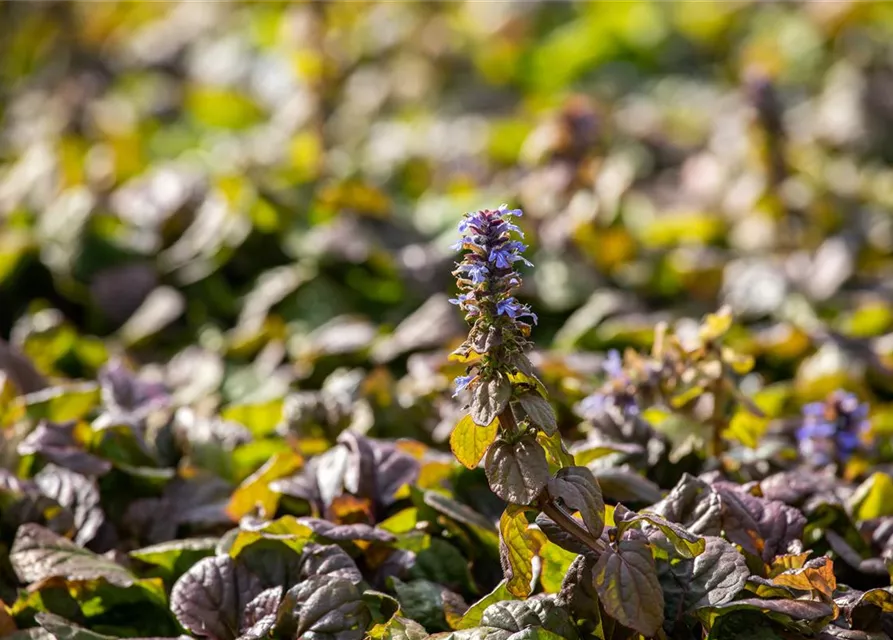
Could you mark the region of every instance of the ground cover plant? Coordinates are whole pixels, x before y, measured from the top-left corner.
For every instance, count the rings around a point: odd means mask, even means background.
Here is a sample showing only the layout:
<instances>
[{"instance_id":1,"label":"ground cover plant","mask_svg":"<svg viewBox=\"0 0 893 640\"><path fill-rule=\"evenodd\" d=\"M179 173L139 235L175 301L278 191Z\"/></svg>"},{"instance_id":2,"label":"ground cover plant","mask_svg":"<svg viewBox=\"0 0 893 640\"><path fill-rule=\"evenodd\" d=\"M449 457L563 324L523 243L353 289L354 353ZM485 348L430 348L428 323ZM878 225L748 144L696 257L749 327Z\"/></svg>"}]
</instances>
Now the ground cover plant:
<instances>
[{"instance_id":1,"label":"ground cover plant","mask_svg":"<svg viewBox=\"0 0 893 640\"><path fill-rule=\"evenodd\" d=\"M893 166L893 11L888 3L237 3L0 3L0 636L12 638L405 639L880 640L893 637L893 300Z\"/></svg>"}]
</instances>

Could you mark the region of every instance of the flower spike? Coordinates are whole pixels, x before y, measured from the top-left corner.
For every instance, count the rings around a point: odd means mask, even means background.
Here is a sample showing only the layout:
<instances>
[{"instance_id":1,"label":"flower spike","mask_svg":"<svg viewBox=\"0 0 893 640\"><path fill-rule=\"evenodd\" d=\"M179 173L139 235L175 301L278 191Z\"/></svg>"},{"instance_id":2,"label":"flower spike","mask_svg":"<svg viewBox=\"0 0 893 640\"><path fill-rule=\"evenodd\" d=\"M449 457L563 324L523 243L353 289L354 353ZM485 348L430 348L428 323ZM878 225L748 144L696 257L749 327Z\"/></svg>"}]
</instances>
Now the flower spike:
<instances>
[{"instance_id":1,"label":"flower spike","mask_svg":"<svg viewBox=\"0 0 893 640\"><path fill-rule=\"evenodd\" d=\"M485 356L482 363L474 365L483 371L482 380L513 372L515 366L512 359L522 355L528 344L526 337L530 330L530 321L536 325L537 318L528 305L519 302L513 294L523 281L514 266L518 261L528 266L533 266L522 254L528 247L516 237L523 237L522 230L510 220L522 216L522 211L503 205L494 210L489 209L466 213L457 228L462 236L453 248L464 251L464 255L453 272L461 292L449 301L461 308L472 327L468 340L459 351L476 353ZM456 383L459 390L475 384L473 374L457 378Z\"/></svg>"}]
</instances>

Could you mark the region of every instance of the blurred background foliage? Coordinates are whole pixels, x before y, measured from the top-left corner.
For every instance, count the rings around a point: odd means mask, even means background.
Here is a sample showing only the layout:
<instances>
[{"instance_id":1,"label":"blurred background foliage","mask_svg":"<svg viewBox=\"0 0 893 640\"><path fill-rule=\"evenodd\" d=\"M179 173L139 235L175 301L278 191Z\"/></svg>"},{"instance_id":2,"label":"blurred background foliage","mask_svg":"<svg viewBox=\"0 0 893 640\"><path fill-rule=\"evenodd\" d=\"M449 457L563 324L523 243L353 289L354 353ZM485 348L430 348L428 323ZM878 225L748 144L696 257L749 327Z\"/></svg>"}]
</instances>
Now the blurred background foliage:
<instances>
[{"instance_id":1,"label":"blurred background foliage","mask_svg":"<svg viewBox=\"0 0 893 640\"><path fill-rule=\"evenodd\" d=\"M893 4L865 2L721 2L686 3L384 2L0 2L0 335L30 358L44 377L93 378L108 357L125 351L139 364L164 363L155 373L182 395L213 393L245 424L264 419L237 413L300 388L356 389L377 408L441 396L456 368L444 356L466 330L448 299L456 224L463 211L507 203L521 207L534 269L520 293L539 315L537 363L552 388L578 400L595 366L585 354L611 347L648 347L656 321L695 318L728 303L739 320L727 340L759 364L742 386L753 390L784 380L782 398L812 400L841 385L879 401L893 393L893 311L890 286L893 267ZM417 427L383 421L380 435L417 435ZM875 425L893 429L893 413L876 403Z\"/></svg>"}]
</instances>

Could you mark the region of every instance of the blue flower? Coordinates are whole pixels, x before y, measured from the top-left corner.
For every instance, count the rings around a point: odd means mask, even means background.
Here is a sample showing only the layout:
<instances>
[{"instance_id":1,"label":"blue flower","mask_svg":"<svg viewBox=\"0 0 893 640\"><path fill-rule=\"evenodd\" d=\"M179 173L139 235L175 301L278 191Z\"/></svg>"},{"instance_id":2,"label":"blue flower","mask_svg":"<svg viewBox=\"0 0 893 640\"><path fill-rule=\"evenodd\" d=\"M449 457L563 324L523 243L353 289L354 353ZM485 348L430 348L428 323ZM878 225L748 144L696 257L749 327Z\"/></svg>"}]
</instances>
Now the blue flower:
<instances>
[{"instance_id":1,"label":"blue flower","mask_svg":"<svg viewBox=\"0 0 893 640\"><path fill-rule=\"evenodd\" d=\"M452 304L459 306L473 315L480 311L479 307L472 303L476 302L473 291L466 293L461 293L455 298L447 300Z\"/></svg>"},{"instance_id":2,"label":"blue flower","mask_svg":"<svg viewBox=\"0 0 893 640\"><path fill-rule=\"evenodd\" d=\"M862 446L862 437L870 430L870 424L867 418L869 409L867 403L861 403L853 393L838 391L830 395L825 402L809 403L802 408L803 422L796 434L799 444L801 456L815 465L825 464L834 460L845 462Z\"/></svg>"},{"instance_id":3,"label":"blue flower","mask_svg":"<svg viewBox=\"0 0 893 640\"><path fill-rule=\"evenodd\" d=\"M497 268L506 269L511 267L515 257L510 251L503 247L504 248L495 249L491 250L488 257L488 262L495 263Z\"/></svg>"},{"instance_id":4,"label":"blue flower","mask_svg":"<svg viewBox=\"0 0 893 640\"><path fill-rule=\"evenodd\" d=\"M575 408L578 415L584 419L593 420L597 418L604 413L606 406L606 396L601 393L593 393L579 402Z\"/></svg>"},{"instance_id":5,"label":"blue flower","mask_svg":"<svg viewBox=\"0 0 893 640\"><path fill-rule=\"evenodd\" d=\"M501 204L498 210L501 214L506 215L520 217L523 215L523 211L521 209L517 209L509 210L507 204Z\"/></svg>"},{"instance_id":6,"label":"blue flower","mask_svg":"<svg viewBox=\"0 0 893 640\"><path fill-rule=\"evenodd\" d=\"M602 364L603 369L612 379L619 379L624 378L623 363L619 353L616 349L613 349L608 352L607 357Z\"/></svg>"},{"instance_id":7,"label":"blue flower","mask_svg":"<svg viewBox=\"0 0 893 640\"><path fill-rule=\"evenodd\" d=\"M513 297L509 297L497 303L497 315L506 315L512 319L527 316L533 319L535 325L538 319L536 315L532 313L527 305L521 304Z\"/></svg>"},{"instance_id":8,"label":"blue flower","mask_svg":"<svg viewBox=\"0 0 893 640\"><path fill-rule=\"evenodd\" d=\"M805 424L797 430L797 439L802 440L813 438L831 438L837 430L836 426L830 422L822 421L820 422L809 422Z\"/></svg>"},{"instance_id":9,"label":"blue flower","mask_svg":"<svg viewBox=\"0 0 893 640\"><path fill-rule=\"evenodd\" d=\"M457 266L456 272L467 274L474 285L485 283L486 278L489 273L489 269L483 265L475 263L464 263Z\"/></svg>"},{"instance_id":10,"label":"blue flower","mask_svg":"<svg viewBox=\"0 0 893 640\"><path fill-rule=\"evenodd\" d=\"M618 408L623 415L630 418L640 414L640 409L633 394L627 393L606 393L598 391L591 394L579 402L575 408L577 414L585 420L595 421L612 407Z\"/></svg>"},{"instance_id":11,"label":"blue flower","mask_svg":"<svg viewBox=\"0 0 893 640\"><path fill-rule=\"evenodd\" d=\"M520 252L526 250L527 246L518 241L510 241L499 247L491 249L488 256L488 261L496 264L497 268L506 269L511 268L512 264L517 261L522 261L528 266L534 266L521 255Z\"/></svg>"},{"instance_id":12,"label":"blue flower","mask_svg":"<svg viewBox=\"0 0 893 640\"><path fill-rule=\"evenodd\" d=\"M518 234L520 238L525 238L523 231L516 225L512 223L507 220L502 220L496 225L494 230L497 234L501 234L510 232L514 232Z\"/></svg>"},{"instance_id":13,"label":"blue flower","mask_svg":"<svg viewBox=\"0 0 893 640\"><path fill-rule=\"evenodd\" d=\"M823 416L825 412L825 404L821 402L814 402L806 404L802 408L802 412L804 416L817 418Z\"/></svg>"},{"instance_id":14,"label":"blue flower","mask_svg":"<svg viewBox=\"0 0 893 640\"><path fill-rule=\"evenodd\" d=\"M454 398L469 385L475 376L471 375L466 376L460 376L456 377L454 381L455 385L455 390L452 396Z\"/></svg>"}]
</instances>

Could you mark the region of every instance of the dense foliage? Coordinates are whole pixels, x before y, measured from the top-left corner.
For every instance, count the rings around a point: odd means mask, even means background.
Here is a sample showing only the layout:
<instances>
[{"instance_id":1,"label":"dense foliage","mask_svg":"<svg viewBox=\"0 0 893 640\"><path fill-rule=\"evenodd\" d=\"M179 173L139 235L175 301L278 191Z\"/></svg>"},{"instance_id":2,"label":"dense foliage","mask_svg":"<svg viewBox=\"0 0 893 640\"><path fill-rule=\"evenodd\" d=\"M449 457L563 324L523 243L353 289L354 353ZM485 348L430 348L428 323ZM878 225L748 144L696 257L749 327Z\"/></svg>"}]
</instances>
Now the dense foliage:
<instances>
[{"instance_id":1,"label":"dense foliage","mask_svg":"<svg viewBox=\"0 0 893 640\"><path fill-rule=\"evenodd\" d=\"M893 636L893 304L887 279L893 271L893 4L866 2L742 3L705 3L77 3L0 2L0 636L13 638L410 639L881 640Z\"/></svg>"}]
</instances>

